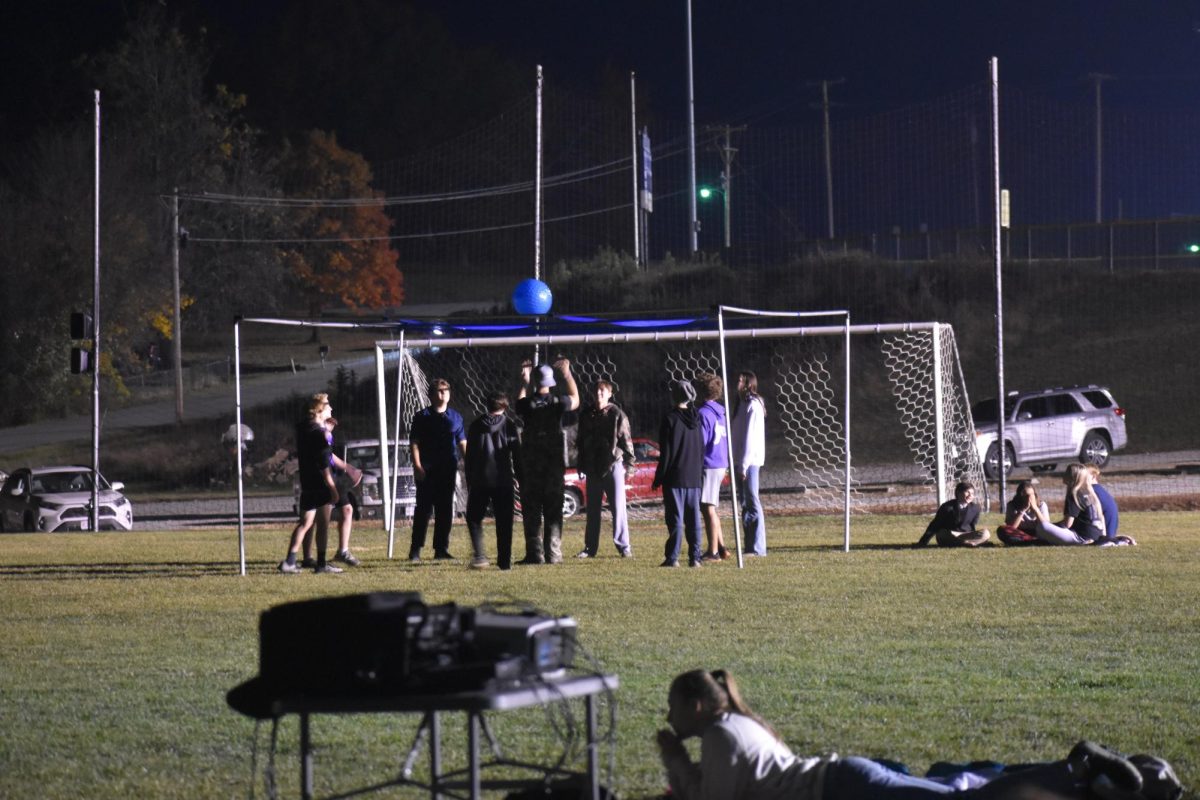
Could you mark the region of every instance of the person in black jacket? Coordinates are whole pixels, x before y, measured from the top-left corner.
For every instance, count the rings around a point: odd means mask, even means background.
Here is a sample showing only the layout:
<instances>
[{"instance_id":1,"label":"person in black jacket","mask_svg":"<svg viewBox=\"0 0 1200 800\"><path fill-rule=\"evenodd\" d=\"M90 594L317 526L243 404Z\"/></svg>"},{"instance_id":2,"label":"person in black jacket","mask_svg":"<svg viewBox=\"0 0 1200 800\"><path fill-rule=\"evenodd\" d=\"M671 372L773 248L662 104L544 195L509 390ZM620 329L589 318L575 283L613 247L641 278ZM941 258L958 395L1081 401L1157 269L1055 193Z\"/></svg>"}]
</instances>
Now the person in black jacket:
<instances>
[{"instance_id":1,"label":"person in black jacket","mask_svg":"<svg viewBox=\"0 0 1200 800\"><path fill-rule=\"evenodd\" d=\"M496 524L498 566L502 570L510 570L514 511L514 477L520 475L520 442L515 422L507 416L509 396L502 392L494 392L487 397L488 412L472 422L467 433L466 458L466 477L469 489L466 512L466 521L473 548L472 569L489 566L482 545L482 522L490 501L492 505Z\"/></svg>"},{"instance_id":2,"label":"person in black jacket","mask_svg":"<svg viewBox=\"0 0 1200 800\"><path fill-rule=\"evenodd\" d=\"M974 486L968 482L959 482L955 489L955 498L942 504L920 539L913 547L924 547L934 537L940 546L958 546L977 547L990 540L990 532L986 529L976 530L980 512L979 506L974 502Z\"/></svg>"},{"instance_id":3,"label":"person in black jacket","mask_svg":"<svg viewBox=\"0 0 1200 800\"><path fill-rule=\"evenodd\" d=\"M665 547L665 558L661 567L676 567L681 549L681 534L686 530L690 567L702 566L700 498L703 479L704 440L699 415L693 405L697 393L689 381L675 380L670 387L673 408L663 417L659 435L660 457L652 485L654 489L662 487L668 537Z\"/></svg>"}]
</instances>

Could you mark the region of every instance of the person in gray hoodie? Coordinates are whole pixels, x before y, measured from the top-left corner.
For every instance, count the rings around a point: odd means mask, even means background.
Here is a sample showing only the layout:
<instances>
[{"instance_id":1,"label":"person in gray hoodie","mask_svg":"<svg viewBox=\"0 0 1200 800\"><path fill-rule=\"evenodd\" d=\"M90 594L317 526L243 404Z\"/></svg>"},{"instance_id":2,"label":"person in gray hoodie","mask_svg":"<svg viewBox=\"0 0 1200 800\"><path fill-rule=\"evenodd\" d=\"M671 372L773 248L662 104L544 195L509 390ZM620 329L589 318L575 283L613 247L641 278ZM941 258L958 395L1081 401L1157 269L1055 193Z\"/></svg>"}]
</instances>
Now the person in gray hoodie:
<instances>
[{"instance_id":1,"label":"person in gray hoodie","mask_svg":"<svg viewBox=\"0 0 1200 800\"><path fill-rule=\"evenodd\" d=\"M652 485L655 490L662 486L668 538L665 546L663 567L676 567L681 549L681 534L687 534L689 566L698 567L702 565L700 498L703 481L704 441L699 414L693 406L697 394L690 382L675 379L670 386L673 408L663 417L659 434L660 457Z\"/></svg>"},{"instance_id":2,"label":"person in gray hoodie","mask_svg":"<svg viewBox=\"0 0 1200 800\"><path fill-rule=\"evenodd\" d=\"M465 462L468 491L466 521L473 548L472 568L482 568L489 565L482 544L482 523L490 501L495 516L498 566L502 570L510 570L514 513L514 478L520 475L520 442L516 423L507 415L509 396L502 392L494 392L487 397L488 412L474 420L468 429Z\"/></svg>"}]
</instances>

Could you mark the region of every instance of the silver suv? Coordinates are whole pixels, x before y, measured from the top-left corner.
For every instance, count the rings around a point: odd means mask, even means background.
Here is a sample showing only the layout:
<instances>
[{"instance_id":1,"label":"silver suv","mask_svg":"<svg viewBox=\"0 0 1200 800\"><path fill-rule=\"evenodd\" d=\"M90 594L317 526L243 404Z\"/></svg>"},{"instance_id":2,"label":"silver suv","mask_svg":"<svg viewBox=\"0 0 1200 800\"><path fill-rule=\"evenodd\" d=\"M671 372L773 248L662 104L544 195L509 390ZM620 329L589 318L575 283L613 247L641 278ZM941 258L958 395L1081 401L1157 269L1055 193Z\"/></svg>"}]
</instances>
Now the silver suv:
<instances>
[{"instance_id":1,"label":"silver suv","mask_svg":"<svg viewBox=\"0 0 1200 800\"><path fill-rule=\"evenodd\" d=\"M1055 469L1060 461L1078 460L1104 467L1112 453L1127 446L1125 410L1119 407L1106 387L1089 385L1048 389L1032 392L1010 392L1004 401L1005 435L1005 474L1015 466L1030 466L1035 472ZM971 408L976 431L976 444L987 478L999 477L998 415L996 399L989 399L976 404Z\"/></svg>"}]
</instances>

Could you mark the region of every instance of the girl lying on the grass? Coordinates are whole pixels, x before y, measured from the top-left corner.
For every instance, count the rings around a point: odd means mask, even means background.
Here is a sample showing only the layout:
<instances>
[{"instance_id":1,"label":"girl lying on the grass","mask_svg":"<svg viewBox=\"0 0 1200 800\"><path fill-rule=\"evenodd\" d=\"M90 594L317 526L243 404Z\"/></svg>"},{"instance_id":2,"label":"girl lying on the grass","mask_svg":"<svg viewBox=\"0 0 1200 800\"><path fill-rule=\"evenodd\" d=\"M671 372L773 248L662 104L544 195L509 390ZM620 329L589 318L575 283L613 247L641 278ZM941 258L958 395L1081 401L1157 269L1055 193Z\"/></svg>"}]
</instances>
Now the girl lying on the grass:
<instances>
[{"instance_id":1,"label":"girl lying on the grass","mask_svg":"<svg viewBox=\"0 0 1200 800\"><path fill-rule=\"evenodd\" d=\"M668 721L671 727L659 731L656 738L673 797L678 800L920 800L951 794L981 800L1055 800L1096 797L1105 800L1178 800L1183 791L1169 763L1145 754L1127 758L1090 742L1079 742L1065 760L1010 769L996 777L966 774L935 779L912 776L866 758L836 756L801 758L794 755L771 728L746 706L732 677L724 671L694 671L678 675L670 686ZM700 763L693 763L682 741L694 736L701 737Z\"/></svg>"}]
</instances>

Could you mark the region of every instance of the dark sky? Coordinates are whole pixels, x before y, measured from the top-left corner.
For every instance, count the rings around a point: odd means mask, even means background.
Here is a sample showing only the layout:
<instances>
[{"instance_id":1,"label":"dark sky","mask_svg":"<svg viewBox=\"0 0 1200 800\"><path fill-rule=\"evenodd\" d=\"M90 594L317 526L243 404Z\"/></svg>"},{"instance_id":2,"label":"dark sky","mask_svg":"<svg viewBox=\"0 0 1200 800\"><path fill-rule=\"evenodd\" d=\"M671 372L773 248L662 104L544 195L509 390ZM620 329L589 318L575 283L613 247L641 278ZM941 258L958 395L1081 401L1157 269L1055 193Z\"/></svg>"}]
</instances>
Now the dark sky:
<instances>
[{"instance_id":1,"label":"dark sky","mask_svg":"<svg viewBox=\"0 0 1200 800\"><path fill-rule=\"evenodd\" d=\"M1100 72L1116 78L1105 84L1105 101L1121 107L1200 108L1200 0L843 0L817 3L800 0L692 0L697 121L713 122L766 113L808 114L819 92L809 81L844 78L831 97L849 112L893 108L987 79L987 57L999 56L1001 80L1062 99L1091 102L1087 73ZM664 112L681 115L685 107L685 0L411 0L444 22L453 40L465 47L485 47L525 68L542 62L547 80L596 87L606 67L612 80L637 71L640 91ZM7 3L0 15L0 128L33 122L63 92L86 89L69 80L71 62L81 51L95 51L121 33L122 20L140 0L43 0L37 3ZM187 10L190 20L208 19L212 31L254 30L236 46L255 47L287 0L160 0L169 9Z\"/></svg>"},{"instance_id":2,"label":"dark sky","mask_svg":"<svg viewBox=\"0 0 1200 800\"><path fill-rule=\"evenodd\" d=\"M1119 104L1198 107L1200 97L1200 3L1190 0L846 0L833 2L794 0L692 0L695 83L698 117L733 115L751 107L781 106L798 100L811 80L846 78L834 96L867 110L901 105L987 78L988 57L999 57L1001 79L1065 99L1091 97L1086 75L1097 71L1119 79L1105 84L1106 99ZM508 0L499 4L456 0L420 0L419 4L440 16L461 41L491 47L526 62L542 61L550 78L559 74L587 77L606 63L623 72L636 70L660 103L683 102L685 90L685 0ZM817 89L807 89L808 99L815 99Z\"/></svg>"}]
</instances>

